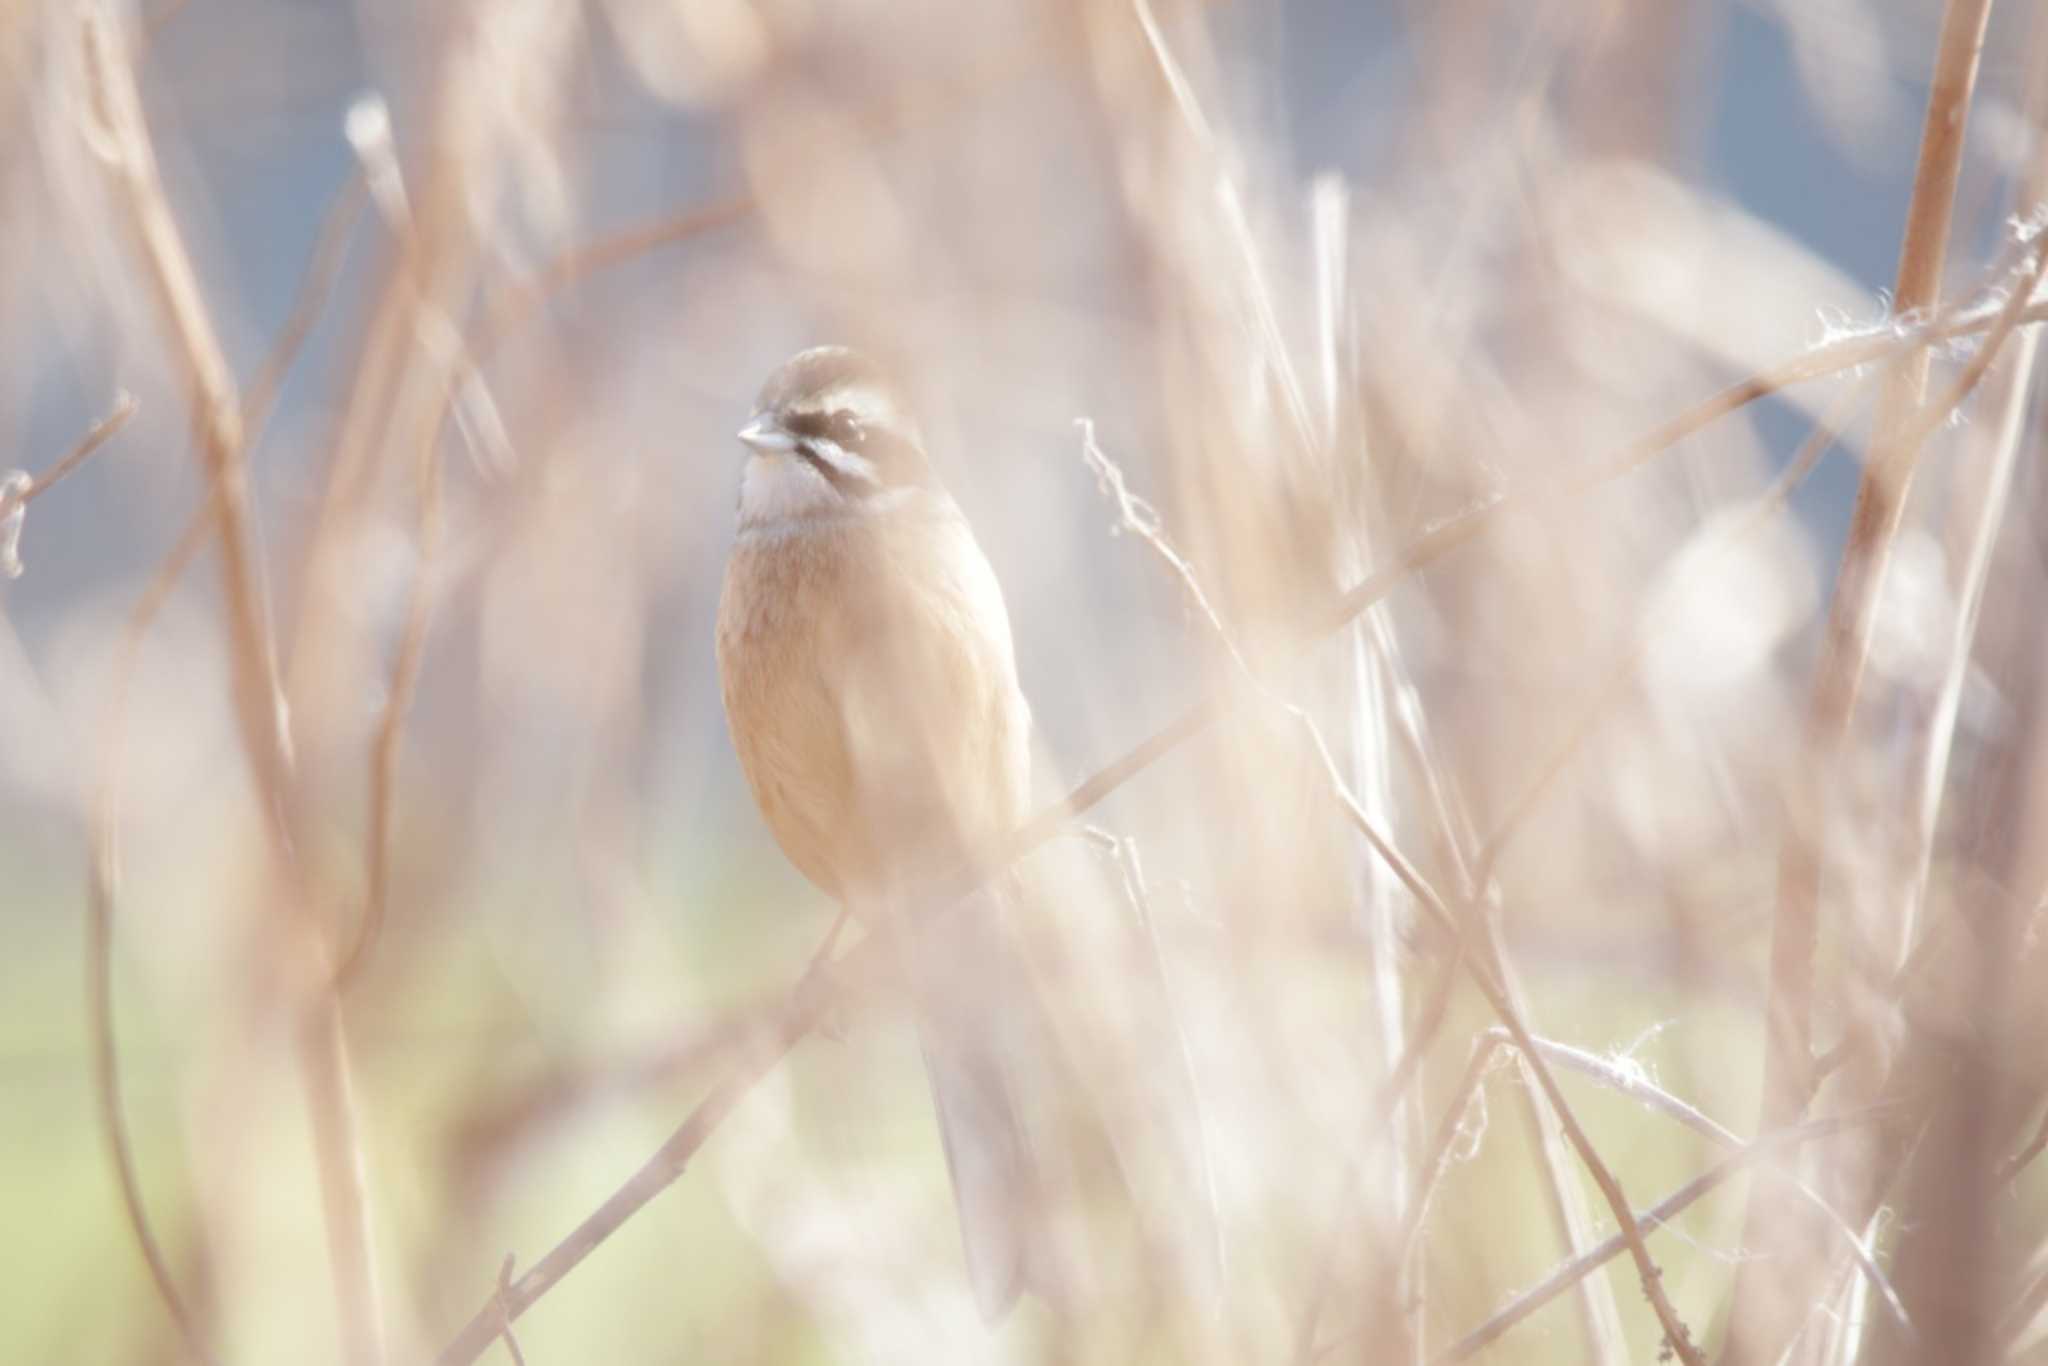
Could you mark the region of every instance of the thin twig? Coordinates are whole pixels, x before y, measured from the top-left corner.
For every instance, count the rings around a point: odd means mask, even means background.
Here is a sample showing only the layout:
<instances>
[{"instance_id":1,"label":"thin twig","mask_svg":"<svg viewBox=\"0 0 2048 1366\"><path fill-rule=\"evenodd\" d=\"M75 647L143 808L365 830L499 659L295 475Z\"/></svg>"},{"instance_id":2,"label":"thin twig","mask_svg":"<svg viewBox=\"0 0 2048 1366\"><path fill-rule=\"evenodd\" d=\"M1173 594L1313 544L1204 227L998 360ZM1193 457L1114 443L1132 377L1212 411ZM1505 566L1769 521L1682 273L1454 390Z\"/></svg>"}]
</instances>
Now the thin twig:
<instances>
[{"instance_id":1,"label":"thin twig","mask_svg":"<svg viewBox=\"0 0 2048 1366\"><path fill-rule=\"evenodd\" d=\"M1888 1107L1873 1107L1855 1114L1813 1120L1793 1130L1750 1144L1643 1212L1638 1221L1649 1228L1662 1226L1754 1162L1783 1148L1795 1148L1809 1141L1879 1120L1889 1113ZM1566 1261L1536 1285L1514 1297L1484 1323L1432 1360L1432 1366L1443 1366L1472 1357L1623 1250L1626 1241L1618 1233ZM1358 1334L1356 1329L1317 1349L1316 1358L1322 1360Z\"/></svg>"},{"instance_id":2,"label":"thin twig","mask_svg":"<svg viewBox=\"0 0 2048 1366\"><path fill-rule=\"evenodd\" d=\"M1739 1136L1691 1105L1650 1081L1640 1068L1626 1067L1570 1045L1539 1038L1536 1042L1546 1057L1596 1080L1614 1090L1668 1116L1726 1148L1740 1151L1745 1145ZM1900 1295L1856 1230L1822 1196L1792 1172L1766 1166L1764 1174L1792 1188L1834 1226L1866 1280L1876 1290L1902 1331L1912 1333L1911 1319ZM1497 1038L1508 1043L1505 1033L1490 1031Z\"/></svg>"},{"instance_id":3,"label":"thin twig","mask_svg":"<svg viewBox=\"0 0 2048 1366\"><path fill-rule=\"evenodd\" d=\"M1393 730L1421 782L1462 900L1483 901L1485 886L1475 880L1470 851L1477 842L1467 810L1457 794L1454 779L1432 735L1419 692L1403 661L1390 610L1383 603L1364 614L1352 635L1353 667L1363 688L1372 685L1366 664L1376 662L1385 694L1384 705L1394 716ZM1401 1040L1404 1052L1408 1032L1401 1019L1406 992L1399 960L1405 905L1397 912L1388 893L1399 889L1389 876L1372 879L1375 993L1391 1004L1379 1007L1392 1038ZM1398 1344L1405 1360L1419 1364L1425 1341L1423 1266L1403 1256L1396 1290L1404 1336ZM1421 1138L1422 1106L1419 1092L1410 1091L1397 1104L1412 1105L1404 1120L1413 1127L1412 1140ZM1374 760L1367 756L1361 737L1353 736L1353 763L1364 777ZM1555 1200L1564 1164L1551 1162L1546 1144L1544 1170ZM1404 1145L1391 1155L1400 1176L1414 1170L1414 1154ZM1426 1193L1404 1182L1408 1208L1411 1212L1427 1198ZM1398 1107L1389 1117L1390 1132L1399 1137L1405 1116ZM1591 1331L1603 1307L1589 1300L1584 1306ZM1544 1120L1532 1103L1525 1107L1525 1118L1538 1127ZM1378 796L1389 810L1396 806L1383 778ZM1390 757L1379 755L1377 762L1391 766ZM1465 952L1460 940L1453 953ZM1381 870L1376 859L1367 866Z\"/></svg>"},{"instance_id":4,"label":"thin twig","mask_svg":"<svg viewBox=\"0 0 2048 1366\"><path fill-rule=\"evenodd\" d=\"M234 646L236 714L243 731L244 746L267 805L286 790L289 765L252 556L245 471L242 465L244 431L234 381L203 301L192 265L163 192L138 93L117 24L98 9L87 14L84 34L97 116L112 148L114 178L125 199L156 302L185 370L200 454L218 494L222 522L224 575Z\"/></svg>"},{"instance_id":5,"label":"thin twig","mask_svg":"<svg viewBox=\"0 0 2048 1366\"><path fill-rule=\"evenodd\" d=\"M17 578L24 572L19 550L28 504L73 472L121 428L136 409L135 399L123 392L118 395L114 409L92 426L74 448L37 478L21 470L0 471L0 577Z\"/></svg>"},{"instance_id":6,"label":"thin twig","mask_svg":"<svg viewBox=\"0 0 2048 1366\"><path fill-rule=\"evenodd\" d=\"M451 305L437 297L428 269L429 248L416 223L387 123L374 118L350 127L359 165L354 180L365 202L374 202L400 248L395 279L384 303L395 311L381 316L408 320L421 353L433 358L441 382L437 407L414 454L414 481L417 488L416 567L408 591L403 626L379 720L371 736L364 859L366 890L362 911L345 947L336 955L331 986L339 993L357 978L388 917L395 820L397 771L404 722L420 678L432 610L435 563L445 529L440 436L450 416L468 400L489 406L478 353L449 316ZM334 480L347 462L338 456Z\"/></svg>"},{"instance_id":7,"label":"thin twig","mask_svg":"<svg viewBox=\"0 0 2048 1366\"><path fill-rule=\"evenodd\" d=\"M1402 805L1392 793L1397 757L1404 756L1419 783L1461 899L1476 900L1484 894L1472 876L1476 836L1406 660L1390 606L1382 603L1364 612L1346 631L1353 704L1347 748L1354 781L1376 810L1394 811ZM1350 196L1338 177L1318 176L1309 192L1314 240L1318 422L1313 449L1326 457L1328 479L1340 506L1358 503L1368 464L1334 459L1352 425L1341 415L1361 379L1356 302L1347 292L1351 234ZM1378 1046L1392 1065L1410 1054L1410 990L1401 964L1403 927L1410 914L1404 890L1368 853L1355 861L1371 947L1371 993L1379 1024ZM1395 1097L1388 1116L1391 1206L1405 1219L1428 1197L1412 1178L1425 1114L1419 1088L1408 1088ZM1397 1317L1389 1326L1388 1356L1419 1364L1426 1339L1422 1266L1404 1256L1399 1263L1392 1296ZM1355 1216L1341 1207L1333 1213L1311 1285L1316 1286L1297 1321L1295 1355L1298 1366L1310 1360L1323 1300L1336 1280L1339 1237ZM1383 537L1362 506L1349 533L1333 543L1342 579L1357 577ZM1433 1038L1458 967L1448 963L1424 1021ZM1280 365L1291 365L1290 353L1276 335L1268 343ZM1364 1170L1354 1164L1352 1202Z\"/></svg>"},{"instance_id":8,"label":"thin twig","mask_svg":"<svg viewBox=\"0 0 2048 1366\"><path fill-rule=\"evenodd\" d=\"M1421 1063L1442 1029L1467 950L1462 937L1452 942L1423 1006L1422 1013L1396 1061L1362 1113L1367 1128L1352 1149L1343 1186L1312 1261L1316 1276L1295 1323L1295 1362L1311 1359L1321 1317L1335 1288L1337 1255L1361 1195L1367 1160L1382 1135L1391 1133L1394 1108L1419 1074Z\"/></svg>"},{"instance_id":9,"label":"thin twig","mask_svg":"<svg viewBox=\"0 0 2048 1366\"><path fill-rule=\"evenodd\" d=\"M1465 970L1522 1052L1565 1137L1581 1160L1615 1218L1644 1290L1665 1334L1665 1342L1686 1366L1699 1366L1704 1359L1662 1287L1662 1272L1655 1264L1621 1186L1588 1138L1535 1044L1534 1038L1494 973L1467 954ZM1439 924L1461 937L1472 932L1397 848L1381 833L1346 788L1323 738L1311 728L1309 735L1323 761L1334 796L1349 815L1353 825Z\"/></svg>"},{"instance_id":10,"label":"thin twig","mask_svg":"<svg viewBox=\"0 0 2048 1366\"><path fill-rule=\"evenodd\" d=\"M1652 1230L1665 1224L1750 1165L1783 1150L1795 1150L1806 1143L1883 1120L1892 1113L1891 1107L1875 1106L1850 1114L1811 1120L1748 1145L1642 1212L1635 1222ZM1476 1329L1432 1359L1432 1366L1444 1366L1471 1358L1594 1270L1621 1253L1627 1245L1625 1235L1619 1232L1565 1262L1536 1285L1518 1295ZM1316 1353L1320 1361L1350 1339L1354 1333L1327 1345Z\"/></svg>"},{"instance_id":11,"label":"thin twig","mask_svg":"<svg viewBox=\"0 0 2048 1366\"><path fill-rule=\"evenodd\" d=\"M252 445L266 424L287 374L325 309L344 263L353 232L368 198L365 177L358 167L335 195L323 217L306 265L302 268L292 304L261 367L244 388L242 424Z\"/></svg>"},{"instance_id":12,"label":"thin twig","mask_svg":"<svg viewBox=\"0 0 2048 1366\"><path fill-rule=\"evenodd\" d=\"M564 1064L540 1075L512 1096L475 1110L452 1142L465 1172L473 1178L477 1170L502 1160L497 1154L527 1140L529 1133L599 1094L639 1094L657 1086L671 1090L698 1078L774 1027L792 998L829 990L835 966L821 944L794 985L722 1011L707 1023L625 1059L608 1062L598 1070ZM831 1034L830 1018L821 1014L818 1032Z\"/></svg>"},{"instance_id":13,"label":"thin twig","mask_svg":"<svg viewBox=\"0 0 2048 1366\"><path fill-rule=\"evenodd\" d=\"M1459 1134L1467 1128L1466 1118L1481 1095L1488 1070L1508 1039L1503 1030L1491 1029L1482 1032L1472 1048L1465 1070L1447 1102L1423 1166L1425 1175L1407 1218L1399 1244L1404 1275L1419 1251L1421 1233L1436 1194L1451 1166Z\"/></svg>"},{"instance_id":14,"label":"thin twig","mask_svg":"<svg viewBox=\"0 0 2048 1366\"><path fill-rule=\"evenodd\" d=\"M488 316L470 343L471 353L480 358L491 354L499 343L537 313L550 298L598 274L658 250L690 242L710 232L744 221L756 211L759 202L753 194L740 193L665 215L642 224L633 225L569 249L552 258L528 281L517 284L504 302Z\"/></svg>"},{"instance_id":15,"label":"thin twig","mask_svg":"<svg viewBox=\"0 0 2048 1366\"><path fill-rule=\"evenodd\" d=\"M525 1360L514 1331L511 1313L504 1308L510 1292L511 1275L516 1264L516 1257L508 1252L501 1265L497 1281L499 1296L499 1302L503 1319L500 1330L502 1339L512 1360L514 1366L526 1366Z\"/></svg>"},{"instance_id":16,"label":"thin twig","mask_svg":"<svg viewBox=\"0 0 2048 1366\"><path fill-rule=\"evenodd\" d=\"M124 391L117 395L113 408L89 429L67 454L33 479L28 488L19 495L19 503L30 503L68 476L105 445L128 421L137 409L137 401Z\"/></svg>"},{"instance_id":17,"label":"thin twig","mask_svg":"<svg viewBox=\"0 0 2048 1366\"><path fill-rule=\"evenodd\" d=\"M185 1349L194 1359L210 1363L217 1360L177 1284L145 1207L122 1095L112 996L113 931L120 886L119 810L123 783L128 702L143 640L184 569L204 546L213 522L204 512L189 523L129 615L118 654L104 725L105 749L96 799L92 806L86 940L86 1025L92 1042L94 1093L102 1131L108 1143L127 1223L159 1297L176 1326Z\"/></svg>"},{"instance_id":18,"label":"thin twig","mask_svg":"<svg viewBox=\"0 0 2048 1366\"><path fill-rule=\"evenodd\" d=\"M390 889L392 849L396 816L397 769L404 723L421 675L432 611L435 560L445 532L442 465L437 452L430 447L422 451L418 472L421 488L417 534L418 562L408 596L404 627L372 744L367 827L367 885L363 915L334 973L335 988L344 989L359 971L387 920Z\"/></svg>"},{"instance_id":19,"label":"thin twig","mask_svg":"<svg viewBox=\"0 0 2048 1366\"><path fill-rule=\"evenodd\" d=\"M496 1289L488 1302L436 1357L441 1366L473 1362L503 1331L650 1200L675 1181L737 1103L815 1025L838 992L823 990L793 996L770 1028L769 1037L753 1046L728 1075L721 1079L644 1165L549 1253L508 1287Z\"/></svg>"}]
</instances>

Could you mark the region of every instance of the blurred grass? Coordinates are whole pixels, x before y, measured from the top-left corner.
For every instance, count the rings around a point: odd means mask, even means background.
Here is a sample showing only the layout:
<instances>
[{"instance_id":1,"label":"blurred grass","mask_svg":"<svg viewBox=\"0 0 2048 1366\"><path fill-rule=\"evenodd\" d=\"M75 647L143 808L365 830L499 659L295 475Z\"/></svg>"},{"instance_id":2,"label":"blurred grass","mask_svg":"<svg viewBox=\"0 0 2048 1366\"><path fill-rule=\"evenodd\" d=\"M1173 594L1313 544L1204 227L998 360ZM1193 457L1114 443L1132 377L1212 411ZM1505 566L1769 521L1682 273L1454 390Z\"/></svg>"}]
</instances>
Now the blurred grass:
<instances>
[{"instance_id":1,"label":"blurred grass","mask_svg":"<svg viewBox=\"0 0 2048 1366\"><path fill-rule=\"evenodd\" d=\"M493 1174L482 1221L458 1226L453 1140L480 1094L520 1087L550 1066L633 1056L664 1041L645 1021L623 1033L589 994L536 1002L509 988L489 924L458 917L428 936L392 926L398 968L379 969L352 1027L387 1259L403 1304L408 1268L439 1281L447 1270L419 1259L454 1256L482 1278L507 1251L545 1249L597 1204L660 1142L700 1088L697 1079L647 1085L576 1107ZM29 907L0 977L0 1048L11 1101L0 1113L6 1208L46 1238L8 1241L0 1266L0 1359L117 1363L163 1331L112 1191L92 1106L77 988L83 956L64 872L18 850L7 866L10 901ZM701 1358L802 1363L840 1359L736 1219L718 1182L698 1172L648 1207L518 1327L529 1361ZM878 1171L915 1173L922 1239L939 1261L956 1258L942 1165L914 1046L899 1020L854 1019L844 1039L810 1039L752 1106L784 1108L816 1178L859 1193ZM783 871L717 857L709 848L664 859L677 875L648 894L678 1029L788 982L828 922L823 906ZM1475 1157L1449 1171L1431 1227L1431 1333L1448 1342L1557 1262L1560 1250L1529 1168L1528 1138L1507 1088L1520 1085L1503 1063L1487 1080L1487 1126ZM1752 1013L1734 1003L1676 1006L1667 988L1650 980L1628 990L1603 974L1596 993L1566 979L1538 990L1535 1010L1556 1036L1628 1053L1656 1076L1684 1075L1680 1089L1710 1114L1734 1120L1755 1103L1754 1076L1698 1061L1751 1055L1757 1040ZM151 1210L178 1249L191 1228L182 1096L191 1079L193 1038L153 1014L130 966L118 982L126 1097ZM1565 1085L1590 1132L1642 1203L1684 1182L1712 1156L1703 1140L1569 1073ZM252 1141L249 1171L275 1238L317 1243L319 1215L301 1125L288 1117ZM306 1334L304 1315L328 1313L317 1284L237 1318L230 1359L268 1359ZM1483 1360L1570 1359L1577 1349L1566 1296ZM1737 1181L1680 1222L1686 1247L1730 1245L1743 1185ZM1465 1065L1458 1045L1493 1022L1468 1001L1448 1021L1430 1089L1443 1095ZM1726 1271L1710 1259L1678 1258L1690 1271L1672 1290L1701 1323L1725 1292ZM420 1303L441 1336L489 1291L481 1278L465 1294ZM1636 1296L1622 1297L1632 1335L1654 1339L1655 1323ZM148 1317L93 1315L87 1305L133 1303ZM1348 972L1328 979L1329 1006L1346 1010ZM699 1160L715 1170L727 1135ZM1028 1313L1005 1335L1034 1332ZM1333 1333L1354 1327L1334 1313Z\"/></svg>"},{"instance_id":2,"label":"blurred grass","mask_svg":"<svg viewBox=\"0 0 2048 1366\"><path fill-rule=\"evenodd\" d=\"M788 1L287 5L205 0L137 42L144 110L215 326L253 359L350 154L342 126L390 125L355 151L381 192L253 468L258 537L295 749L287 839L319 914L347 920L367 887L364 777L413 602L431 610L419 695L401 698L390 919L345 1004L377 1244L400 1359L425 1358L486 1302L505 1254L528 1268L637 1169L723 1073L726 1058L679 1062L732 1012L787 990L832 918L755 819L721 729L707 623L731 533L735 429L764 371L801 343L844 338L898 361L1005 588L1048 767L1075 781L1211 688L1238 686L1217 629L1323 728L1362 812L1442 888L1585 710L1631 624L1653 617L1654 657L1602 711L1497 868L1500 926L1537 1034L1640 1066L1735 1132L1755 1130L1766 958L1799 722L1852 460L1823 471L1783 521L1700 571L1694 553L1846 389L1824 380L1719 422L1626 480L1518 510L1285 668L1297 624L1448 516L1560 481L1738 375L1785 360L1844 317L1876 318L1912 168L1902 111L1918 102L1934 6L1809 8L1788 0L1659 7L1123 4L869 6ZM1499 1024L1462 984L1415 1086L1369 1112L1446 951L1339 812L1289 724L1249 702L1091 812L1144 854L1147 921L1092 867L1063 881L1040 929L1071 1075L1051 1128L1131 1190L1024 1212L1085 1227L1102 1300L1071 1322L1030 1301L991 1338L975 1322L917 1043L888 1009L810 1038L743 1099L687 1170L520 1320L528 1362L1286 1360L1312 1287L1331 1271L1320 1339L1339 1360L1405 1360L1391 1251L1419 1156L1476 1039ZM0 659L0 799L35 811L0 849L0 1220L0 1362L169 1362L176 1348L116 1204L84 1060L81 796L94 782L116 624L198 496L184 374L134 270L129 211L107 192L68 4L0 6L0 254L0 419L26 452L60 451L117 384L143 395L135 427L29 517L29 575L1 603L25 644ZM301 984L260 883L259 814L230 725L216 563L202 556L151 641L135 696L116 986L124 1094L150 1208L227 1361L317 1361L338 1338L309 1112L289 1033ZM1822 1033L1983 1049L2016 1110L2039 1099L2031 940L1995 963L2021 1004L2010 1024L1960 975L1891 999L1905 754L1920 742L1954 543L1994 436L1989 394L1935 437L1913 529L1934 572L1902 608L1837 815ZM1973 670L1931 906L1965 947L2039 872L2038 560L2026 531L2001 560ZM1422 1321L1432 1350L1461 1337L1564 1256L1509 1066L1426 1224ZM2003 242L2022 157L2042 136L2017 20L2001 20L1963 173L1972 251ZM1566 1070L1564 1094L1638 1209L1719 1158L1700 1137ZM1749 1183L1738 1179L1648 1240L1683 1319L1712 1347L1725 1326ZM1604 1340L1565 1294L1484 1354L1498 1363L1648 1360L1661 1331L1625 1257L1599 1273L1626 1340ZM1217 608L1213 627L1091 486L1074 420L1091 419ZM1986 1303L2017 1296L2048 1194L2037 1169L1993 1218ZM697 224L717 231L656 233L543 298L551 265L636 224ZM541 304L476 375L458 345L510 297ZM1806 1169L1853 1211L1863 1174L1820 1148ZM1604 1235L1613 1219L1576 1160L1561 1175ZM1894 1061L1877 1045L1841 1073L1862 1087ZM1230 1261L1205 1290L1214 1220ZM1770 1265L1789 1286L1836 1268ZM1699 591L1660 595L1683 563Z\"/></svg>"}]
</instances>

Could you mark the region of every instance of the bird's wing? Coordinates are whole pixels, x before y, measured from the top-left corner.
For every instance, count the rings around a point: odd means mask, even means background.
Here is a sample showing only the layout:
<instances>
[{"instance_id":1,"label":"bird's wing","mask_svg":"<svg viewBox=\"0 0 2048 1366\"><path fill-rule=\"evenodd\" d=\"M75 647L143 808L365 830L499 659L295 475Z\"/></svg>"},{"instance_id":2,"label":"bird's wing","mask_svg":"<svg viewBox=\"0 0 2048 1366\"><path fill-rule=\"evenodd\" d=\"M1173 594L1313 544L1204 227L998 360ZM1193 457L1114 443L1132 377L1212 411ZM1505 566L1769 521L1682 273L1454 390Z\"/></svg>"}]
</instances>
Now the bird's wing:
<instances>
[{"instance_id":1,"label":"bird's wing","mask_svg":"<svg viewBox=\"0 0 2048 1366\"><path fill-rule=\"evenodd\" d=\"M869 577L875 588L850 632L840 693L844 746L871 848L888 853L882 913L867 916L883 933L896 935L957 1204L965 1256L980 1308L991 1322L1002 1316L1026 1282L1041 1279L1031 1254L1034 1177L1005 1021L1018 1013L1024 961L1007 946L1002 887L990 884L959 898L955 873L990 875L1029 798L1029 714L1018 687L1008 621L997 580L963 521L950 512L888 542L884 554L904 557Z\"/></svg>"},{"instance_id":2,"label":"bird's wing","mask_svg":"<svg viewBox=\"0 0 2048 1366\"><path fill-rule=\"evenodd\" d=\"M1008 621L997 581L963 521L934 519L913 537L896 538L882 553L906 558L874 575L848 623L841 658L839 705L845 759L872 848L887 864L879 870L901 886L989 860L1024 814L1029 792L1029 713L1017 684Z\"/></svg>"}]
</instances>

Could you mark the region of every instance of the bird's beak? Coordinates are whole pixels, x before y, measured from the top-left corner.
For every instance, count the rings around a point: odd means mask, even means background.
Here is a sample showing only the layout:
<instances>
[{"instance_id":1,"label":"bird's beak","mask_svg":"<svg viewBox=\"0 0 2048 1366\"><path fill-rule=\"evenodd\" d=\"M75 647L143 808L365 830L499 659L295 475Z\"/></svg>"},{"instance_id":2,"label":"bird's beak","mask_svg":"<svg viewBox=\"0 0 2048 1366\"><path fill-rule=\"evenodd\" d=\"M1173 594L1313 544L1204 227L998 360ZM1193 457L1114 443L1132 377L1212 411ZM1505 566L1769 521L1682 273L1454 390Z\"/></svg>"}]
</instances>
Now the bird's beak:
<instances>
[{"instance_id":1,"label":"bird's beak","mask_svg":"<svg viewBox=\"0 0 2048 1366\"><path fill-rule=\"evenodd\" d=\"M794 449L796 443L794 437L766 413L755 415L737 434L739 441L752 452L762 454L784 453Z\"/></svg>"}]
</instances>

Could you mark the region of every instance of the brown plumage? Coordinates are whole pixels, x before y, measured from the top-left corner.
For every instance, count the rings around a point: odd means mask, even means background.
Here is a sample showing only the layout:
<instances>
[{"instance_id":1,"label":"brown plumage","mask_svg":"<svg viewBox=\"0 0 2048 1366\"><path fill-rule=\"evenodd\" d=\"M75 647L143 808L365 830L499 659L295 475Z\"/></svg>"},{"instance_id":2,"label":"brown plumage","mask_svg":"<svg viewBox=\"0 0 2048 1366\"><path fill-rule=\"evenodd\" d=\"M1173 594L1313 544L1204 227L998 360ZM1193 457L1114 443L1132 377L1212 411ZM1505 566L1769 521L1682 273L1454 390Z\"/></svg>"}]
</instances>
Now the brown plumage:
<instances>
[{"instance_id":1,"label":"brown plumage","mask_svg":"<svg viewBox=\"0 0 2048 1366\"><path fill-rule=\"evenodd\" d=\"M946 864L988 856L1027 813L1029 714L1017 685L1006 611L992 573L960 513L947 502L922 496L866 516L819 517L801 529L743 533L728 564L718 621L718 652L726 714L743 767L768 825L793 863L821 888L859 908L902 880L943 873Z\"/></svg>"},{"instance_id":2,"label":"brown plumage","mask_svg":"<svg viewBox=\"0 0 2048 1366\"><path fill-rule=\"evenodd\" d=\"M1017 683L1009 623L998 583L962 514L931 476L914 428L892 389L868 361L835 347L800 354L768 381L756 419L741 436L753 451L742 484L740 532L727 568L718 617L717 650L727 720L747 779L770 829L796 867L880 933L898 933L932 910L923 887L961 868L988 870L1029 803L1029 711ZM1017 1216L1029 1198L1031 1165L1005 1060L987 1019L1022 982L1004 943L999 908L984 896L904 935L905 966L959 1209L969 1270L984 1316L994 1320L1010 1306L1029 1271Z\"/></svg>"}]
</instances>

